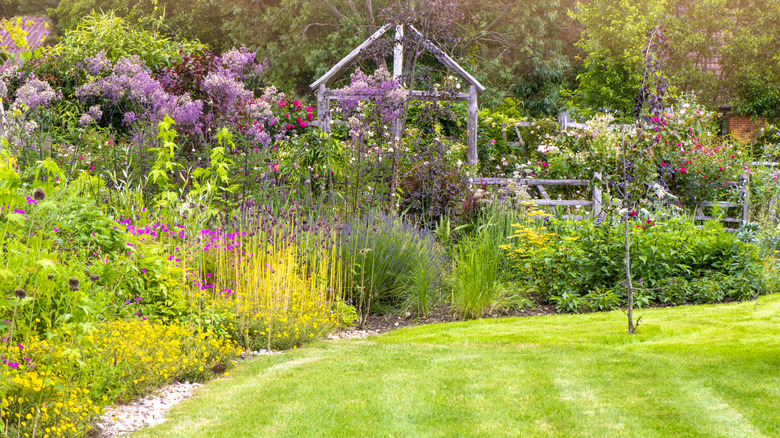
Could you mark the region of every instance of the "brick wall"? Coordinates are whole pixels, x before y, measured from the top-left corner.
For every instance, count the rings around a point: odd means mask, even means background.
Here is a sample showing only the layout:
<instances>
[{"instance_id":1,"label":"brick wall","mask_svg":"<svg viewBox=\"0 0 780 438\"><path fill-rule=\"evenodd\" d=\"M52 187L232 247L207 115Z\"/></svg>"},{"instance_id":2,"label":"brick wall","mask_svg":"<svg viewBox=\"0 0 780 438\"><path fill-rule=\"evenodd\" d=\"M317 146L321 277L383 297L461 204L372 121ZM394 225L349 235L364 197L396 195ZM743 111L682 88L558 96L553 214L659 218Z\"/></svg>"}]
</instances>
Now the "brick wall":
<instances>
[{"instance_id":1,"label":"brick wall","mask_svg":"<svg viewBox=\"0 0 780 438\"><path fill-rule=\"evenodd\" d=\"M753 142L757 138L759 129L765 125L765 120L762 118L757 118L755 121L751 119L751 116L734 114L727 117L727 133L744 142Z\"/></svg>"}]
</instances>

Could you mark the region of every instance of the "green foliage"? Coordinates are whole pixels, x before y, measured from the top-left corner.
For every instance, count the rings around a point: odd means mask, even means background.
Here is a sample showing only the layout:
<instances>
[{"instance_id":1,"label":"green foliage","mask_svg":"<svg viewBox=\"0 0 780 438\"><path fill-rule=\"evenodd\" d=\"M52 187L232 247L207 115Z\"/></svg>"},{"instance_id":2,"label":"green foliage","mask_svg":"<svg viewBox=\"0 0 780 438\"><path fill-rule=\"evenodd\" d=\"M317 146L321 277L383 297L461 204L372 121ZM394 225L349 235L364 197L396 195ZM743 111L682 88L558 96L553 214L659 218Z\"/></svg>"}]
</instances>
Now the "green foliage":
<instances>
[{"instance_id":1,"label":"green foliage","mask_svg":"<svg viewBox=\"0 0 780 438\"><path fill-rule=\"evenodd\" d=\"M434 153L423 157L421 162L414 163L411 168L400 179L399 187L401 194L400 198L399 209L417 220L427 224L435 224L443 217L447 216L454 212L469 189L464 175L454 166L446 162L443 154Z\"/></svg>"},{"instance_id":2,"label":"green foliage","mask_svg":"<svg viewBox=\"0 0 780 438\"><path fill-rule=\"evenodd\" d=\"M172 59L180 59L181 53L198 53L205 49L202 44L185 40L176 41L160 34L161 20L151 17L142 23L151 30L146 30L111 12L100 14L93 12L79 21L75 28L66 32L56 47L54 52L65 58L71 66L104 50L108 59L115 61L120 58L138 55L152 71L170 65Z\"/></svg>"},{"instance_id":3,"label":"green foliage","mask_svg":"<svg viewBox=\"0 0 780 438\"><path fill-rule=\"evenodd\" d=\"M175 152L178 145L174 142L176 135L176 131L172 129L172 125L176 123L173 119L166 115L164 120L158 123L158 129L159 131L157 137L159 143L156 148L150 148L151 151L157 153L156 159L149 173L149 178L152 183L156 185L158 190L157 201L157 206L166 206L175 203L178 197L176 193L172 191L171 175L183 167L180 163L174 162Z\"/></svg>"},{"instance_id":4,"label":"green foliage","mask_svg":"<svg viewBox=\"0 0 780 438\"><path fill-rule=\"evenodd\" d=\"M515 310L533 306L532 302L524 295L514 283L508 282L511 265L504 253L503 249L512 230L512 224L517 223L518 217L514 210L492 204L481 212L475 223L462 226L460 230L471 229L472 233L464 236L462 240L451 248L453 269L449 280L451 291L451 302L459 316L467 319L478 318L491 309Z\"/></svg>"},{"instance_id":5,"label":"green foliage","mask_svg":"<svg viewBox=\"0 0 780 438\"><path fill-rule=\"evenodd\" d=\"M208 45L212 50L219 51L228 49L227 33L223 29L226 18L232 15L231 8L223 3L199 0L60 0L50 12L57 18L59 27L66 31L76 28L84 17L95 11L111 12L131 23L138 21L149 30L157 30L173 39L197 40ZM148 16L160 16L161 25L148 21Z\"/></svg>"},{"instance_id":6,"label":"green foliage","mask_svg":"<svg viewBox=\"0 0 780 438\"><path fill-rule=\"evenodd\" d=\"M236 189L237 185L231 184L230 175L230 169L234 162L226 153L227 150L232 150L235 146L232 139L232 135L225 127L218 132L216 136L219 146L211 149L208 163L209 167L195 169L192 173L193 181L193 186L189 193L190 198L199 198L204 199L204 203L211 208L215 204L217 205L224 204L229 197ZM214 214L215 210L210 210L209 215Z\"/></svg>"},{"instance_id":7,"label":"green foliage","mask_svg":"<svg viewBox=\"0 0 780 438\"><path fill-rule=\"evenodd\" d=\"M780 80L777 57L771 55L778 52L780 12L771 1L759 1L735 4L724 0L711 0L692 2L681 0L658 2L647 0L632 2L624 0L597 0L582 4L574 15L583 27L583 37L578 44L585 53L585 71L579 77L579 86L573 93L574 101L595 110L609 109L622 118L630 115L629 110L637 93L643 65L642 56L648 33L660 25L671 42L664 54L665 74L673 93L695 93L712 109L729 103L739 112L773 118L779 117L780 97L777 91Z\"/></svg>"},{"instance_id":8,"label":"green foliage","mask_svg":"<svg viewBox=\"0 0 780 438\"><path fill-rule=\"evenodd\" d=\"M622 224L601 224L554 221L548 224L520 225L514 237L518 241L510 247L509 257L515 261L516 275L527 283L528 287L555 302L560 311L579 311L584 308L608 308L616 304L612 288L621 300L625 298L625 253ZM728 297L732 299L744 299L762 291L758 255L755 248L738 240L732 233L724 232L722 226L713 221L709 222L700 230L696 228L694 222L683 218L673 217L657 221L641 219L632 224L630 234L633 287L639 292L647 290L645 305L661 300L671 278L695 282L702 276L714 275L711 284L719 284L724 292L710 293L709 290L682 294L682 299L697 302L716 302ZM694 283L699 287L706 283ZM733 280L725 281L726 276Z\"/></svg>"}]
</instances>

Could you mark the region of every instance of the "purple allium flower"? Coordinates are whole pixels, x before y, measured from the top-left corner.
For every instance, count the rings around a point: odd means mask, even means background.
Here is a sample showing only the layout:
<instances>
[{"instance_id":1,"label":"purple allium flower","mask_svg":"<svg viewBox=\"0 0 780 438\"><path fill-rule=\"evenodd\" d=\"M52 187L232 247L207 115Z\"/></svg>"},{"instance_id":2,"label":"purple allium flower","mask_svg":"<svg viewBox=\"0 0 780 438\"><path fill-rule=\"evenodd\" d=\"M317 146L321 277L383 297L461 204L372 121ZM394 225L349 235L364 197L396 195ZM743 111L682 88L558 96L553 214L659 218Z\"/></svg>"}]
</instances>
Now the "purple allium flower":
<instances>
[{"instance_id":1,"label":"purple allium flower","mask_svg":"<svg viewBox=\"0 0 780 438\"><path fill-rule=\"evenodd\" d=\"M79 125L83 127L86 126L92 125L95 121L93 117L88 114L84 114L80 117L79 121Z\"/></svg>"},{"instance_id":2,"label":"purple allium flower","mask_svg":"<svg viewBox=\"0 0 780 438\"><path fill-rule=\"evenodd\" d=\"M91 57L87 57L84 61L87 70L93 75L99 75L104 72L111 70L111 62L106 56L105 49L97 54Z\"/></svg>"},{"instance_id":3,"label":"purple allium flower","mask_svg":"<svg viewBox=\"0 0 780 438\"><path fill-rule=\"evenodd\" d=\"M32 76L29 80L16 91L16 100L14 106L26 105L29 110L33 110L39 107L49 106L54 101L61 99L61 94L54 91L52 87L46 82L39 80Z\"/></svg>"},{"instance_id":4,"label":"purple allium flower","mask_svg":"<svg viewBox=\"0 0 780 438\"><path fill-rule=\"evenodd\" d=\"M137 120L136 117L135 113L131 111L129 111L124 114L122 122L123 125L128 126L135 122Z\"/></svg>"},{"instance_id":5,"label":"purple allium flower","mask_svg":"<svg viewBox=\"0 0 780 438\"><path fill-rule=\"evenodd\" d=\"M97 121L98 120L102 117L103 113L102 108L98 105L94 105L89 108L88 113L91 117Z\"/></svg>"}]
</instances>

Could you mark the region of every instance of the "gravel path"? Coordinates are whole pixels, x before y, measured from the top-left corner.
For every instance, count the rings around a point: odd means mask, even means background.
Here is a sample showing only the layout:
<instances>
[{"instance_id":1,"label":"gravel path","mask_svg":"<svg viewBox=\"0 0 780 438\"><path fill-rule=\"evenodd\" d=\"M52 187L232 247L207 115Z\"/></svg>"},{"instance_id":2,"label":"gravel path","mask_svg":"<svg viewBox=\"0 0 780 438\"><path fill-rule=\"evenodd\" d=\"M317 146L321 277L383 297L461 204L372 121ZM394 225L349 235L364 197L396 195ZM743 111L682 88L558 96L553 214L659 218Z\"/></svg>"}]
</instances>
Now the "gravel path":
<instances>
[{"instance_id":1,"label":"gravel path","mask_svg":"<svg viewBox=\"0 0 780 438\"><path fill-rule=\"evenodd\" d=\"M165 421L165 414L176 404L190 397L203 384L186 382L182 383L177 382L161 388L153 394L126 404L107 408L95 426L95 434L92 435L98 438L109 438L118 437L146 427L150 427ZM351 329L329 334L327 339L331 340L363 338L380 333L380 330L363 330ZM255 356L281 353L265 350L245 352L240 356L244 359Z\"/></svg>"}]
</instances>

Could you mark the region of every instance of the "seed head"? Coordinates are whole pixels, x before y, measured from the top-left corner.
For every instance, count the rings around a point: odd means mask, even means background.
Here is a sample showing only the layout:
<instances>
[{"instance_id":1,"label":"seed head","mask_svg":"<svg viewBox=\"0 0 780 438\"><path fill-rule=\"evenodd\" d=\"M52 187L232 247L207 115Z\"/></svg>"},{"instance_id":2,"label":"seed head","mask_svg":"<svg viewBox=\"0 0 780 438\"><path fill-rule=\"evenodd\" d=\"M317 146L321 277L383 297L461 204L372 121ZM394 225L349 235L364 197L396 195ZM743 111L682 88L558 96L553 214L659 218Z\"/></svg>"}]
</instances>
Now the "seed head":
<instances>
[{"instance_id":1,"label":"seed head","mask_svg":"<svg viewBox=\"0 0 780 438\"><path fill-rule=\"evenodd\" d=\"M38 187L40 188L36 188L33 194L33 199L38 202L40 202L44 200L46 196L45 192L42 188Z\"/></svg>"},{"instance_id":2,"label":"seed head","mask_svg":"<svg viewBox=\"0 0 780 438\"><path fill-rule=\"evenodd\" d=\"M78 290L79 286L79 279L76 277L71 277L68 281L69 290L74 291Z\"/></svg>"},{"instance_id":3,"label":"seed head","mask_svg":"<svg viewBox=\"0 0 780 438\"><path fill-rule=\"evenodd\" d=\"M96 274L94 274L90 276L90 281L94 282L93 283L98 281L100 278L100 276Z\"/></svg>"},{"instance_id":4,"label":"seed head","mask_svg":"<svg viewBox=\"0 0 780 438\"><path fill-rule=\"evenodd\" d=\"M27 297L27 292L20 288L14 291L14 295L20 300L21 300Z\"/></svg>"},{"instance_id":5,"label":"seed head","mask_svg":"<svg viewBox=\"0 0 780 438\"><path fill-rule=\"evenodd\" d=\"M54 275L55 274L49 274L47 277L47 279L51 281L52 279L53 281Z\"/></svg>"}]
</instances>

